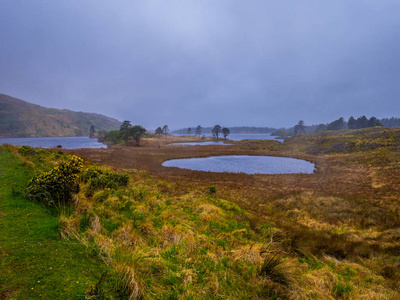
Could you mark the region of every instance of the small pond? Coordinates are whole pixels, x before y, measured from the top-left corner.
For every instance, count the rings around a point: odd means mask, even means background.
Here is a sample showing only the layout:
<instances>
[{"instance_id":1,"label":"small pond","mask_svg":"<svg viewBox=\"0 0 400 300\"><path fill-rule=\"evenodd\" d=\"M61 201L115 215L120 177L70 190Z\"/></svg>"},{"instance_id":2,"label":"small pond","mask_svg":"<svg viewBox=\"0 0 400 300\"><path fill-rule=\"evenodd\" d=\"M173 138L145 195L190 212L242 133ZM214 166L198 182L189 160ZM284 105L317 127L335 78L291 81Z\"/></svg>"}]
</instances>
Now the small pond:
<instances>
[{"instance_id":1,"label":"small pond","mask_svg":"<svg viewBox=\"0 0 400 300\"><path fill-rule=\"evenodd\" d=\"M262 156L234 155L230 155L228 156L217 156L202 158L194 158L176 159L165 161L162 165L166 167L175 167L199 171L222 172L240 173L241 172L248 174L286 174L303 173L312 174L316 165L312 163L304 160L284 157Z\"/></svg>"}]
</instances>

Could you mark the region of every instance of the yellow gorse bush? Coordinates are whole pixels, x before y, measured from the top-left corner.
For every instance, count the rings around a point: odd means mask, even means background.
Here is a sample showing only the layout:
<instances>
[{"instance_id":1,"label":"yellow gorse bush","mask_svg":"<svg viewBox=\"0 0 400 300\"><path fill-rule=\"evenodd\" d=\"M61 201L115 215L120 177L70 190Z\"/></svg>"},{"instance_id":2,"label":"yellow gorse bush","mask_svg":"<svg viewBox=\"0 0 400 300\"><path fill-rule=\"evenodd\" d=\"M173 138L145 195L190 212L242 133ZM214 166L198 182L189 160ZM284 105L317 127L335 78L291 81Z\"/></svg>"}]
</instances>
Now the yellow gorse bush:
<instances>
[{"instance_id":1,"label":"yellow gorse bush","mask_svg":"<svg viewBox=\"0 0 400 300\"><path fill-rule=\"evenodd\" d=\"M53 205L58 202L67 203L72 199L73 194L79 192L78 175L83 170L83 160L73 154L66 162L62 162L51 170L33 178L29 181L28 186L25 192L26 196L33 200L43 202L49 205Z\"/></svg>"}]
</instances>

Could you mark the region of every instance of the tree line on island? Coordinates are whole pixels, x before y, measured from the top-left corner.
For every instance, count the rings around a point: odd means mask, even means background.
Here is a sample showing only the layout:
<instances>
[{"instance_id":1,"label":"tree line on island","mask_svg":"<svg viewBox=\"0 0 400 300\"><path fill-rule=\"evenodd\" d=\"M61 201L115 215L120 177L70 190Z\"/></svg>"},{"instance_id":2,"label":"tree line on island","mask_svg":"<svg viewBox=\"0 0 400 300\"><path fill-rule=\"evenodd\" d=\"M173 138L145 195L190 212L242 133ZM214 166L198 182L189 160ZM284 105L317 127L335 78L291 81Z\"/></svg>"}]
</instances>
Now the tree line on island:
<instances>
[{"instance_id":1,"label":"tree line on island","mask_svg":"<svg viewBox=\"0 0 400 300\"><path fill-rule=\"evenodd\" d=\"M113 130L106 132L103 131L96 133L95 127L92 125L89 131L89 137L93 138L97 136L99 142L101 142L113 145L118 144L122 144L128 146L133 141L136 146L140 146L140 142L143 137L152 137L157 136L161 139L161 136L167 137L167 136L170 131L168 125L161 126L156 129L153 134L148 132L145 128L140 125L132 125L130 121L124 120L120 126L119 130ZM212 136L218 139L221 134L222 134L225 140L230 133L230 131L227 127L222 127L219 125L215 125L212 130ZM194 130L194 134L197 136L201 136L202 132L202 128L199 124ZM192 129L189 127L187 130L187 134L191 135Z\"/></svg>"},{"instance_id":2,"label":"tree line on island","mask_svg":"<svg viewBox=\"0 0 400 300\"><path fill-rule=\"evenodd\" d=\"M371 127L382 126L391 128L396 127L400 127L400 118L384 118L380 120L373 116L369 119L364 115L356 119L352 116L346 121L341 117L327 124L322 124L306 126L304 121L300 120L294 127L287 129L283 128L279 129L275 129L270 127L233 127L234 133L242 133L246 132L261 133L271 133L271 135L285 137L296 135L309 132L329 130L354 129L359 129ZM132 125L131 122L126 120L120 126L119 130L113 130L109 131L101 130L96 133L95 125L91 125L89 131L89 138L97 137L99 141L109 144L120 144L129 145L132 141L136 146L140 146L140 142L143 137L159 136L159 138L162 136L166 137L170 131L168 125L158 127L153 134L149 133L145 128L140 125ZM175 133L191 135L200 136L204 133L209 133L218 140L221 135L226 139L232 132L229 128L220 126L218 124L213 127L208 127L204 128L200 125L174 131Z\"/></svg>"},{"instance_id":3,"label":"tree line on island","mask_svg":"<svg viewBox=\"0 0 400 300\"><path fill-rule=\"evenodd\" d=\"M229 126L230 134L270 134L273 132L277 130L277 128L267 127L245 126L231 126L230 128ZM173 131L173 133L180 134L186 134L191 135L193 134L201 136L201 134L211 134L212 136L212 131L214 128L214 126L210 127L208 127L196 126L198 127L191 127L178 129ZM197 130L200 127L200 131Z\"/></svg>"},{"instance_id":4,"label":"tree line on island","mask_svg":"<svg viewBox=\"0 0 400 300\"><path fill-rule=\"evenodd\" d=\"M219 135L222 134L225 140L230 133L230 129L226 127L221 127L221 126L217 124L211 129L211 133L213 137L217 138L217 140L219 139ZM194 130L194 135L197 136L201 136L203 128L200 126L202 125L198 125ZM191 135L192 132L192 128L188 126L186 134Z\"/></svg>"}]
</instances>

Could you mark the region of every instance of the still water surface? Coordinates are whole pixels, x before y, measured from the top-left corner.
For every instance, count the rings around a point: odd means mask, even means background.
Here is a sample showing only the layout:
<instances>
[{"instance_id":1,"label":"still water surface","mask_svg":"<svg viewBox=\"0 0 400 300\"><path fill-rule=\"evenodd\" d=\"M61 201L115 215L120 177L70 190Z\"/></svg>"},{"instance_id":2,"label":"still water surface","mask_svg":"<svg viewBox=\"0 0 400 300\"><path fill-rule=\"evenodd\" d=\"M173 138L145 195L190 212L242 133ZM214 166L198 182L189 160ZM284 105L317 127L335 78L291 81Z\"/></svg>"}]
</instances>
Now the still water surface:
<instances>
[{"instance_id":1,"label":"still water surface","mask_svg":"<svg viewBox=\"0 0 400 300\"><path fill-rule=\"evenodd\" d=\"M284 174L305 173L309 174L313 173L315 166L313 163L303 160L283 157L263 156L233 155L227 156L217 156L202 158L193 158L177 159L165 161L162 165L166 167L175 167L199 171L222 172L226 172L237 173L242 172L248 174Z\"/></svg>"},{"instance_id":2,"label":"still water surface","mask_svg":"<svg viewBox=\"0 0 400 300\"><path fill-rule=\"evenodd\" d=\"M228 135L227 139L234 141L247 140L245 139L254 140L275 140L281 142L285 141L282 139L276 139L276 137L269 134L232 134ZM195 142L174 143L171 145L229 145L228 141L221 140L219 141ZM208 134L204 136L212 136ZM174 134L178 136L180 135Z\"/></svg>"},{"instance_id":3,"label":"still water surface","mask_svg":"<svg viewBox=\"0 0 400 300\"><path fill-rule=\"evenodd\" d=\"M237 141L242 140L248 139L261 140L276 140L282 142L283 142L283 139L276 139L276 136L272 136L269 134L229 134L227 138L231 140Z\"/></svg>"},{"instance_id":4,"label":"still water surface","mask_svg":"<svg viewBox=\"0 0 400 300\"><path fill-rule=\"evenodd\" d=\"M4 144L2 143L11 144L17 146L27 145L33 147L51 148L56 147L60 145L65 149L93 148L106 148L107 146L103 144L98 142L96 138L82 137L41 137L37 138L0 138L0 145Z\"/></svg>"},{"instance_id":5,"label":"still water surface","mask_svg":"<svg viewBox=\"0 0 400 300\"><path fill-rule=\"evenodd\" d=\"M228 143L223 142L225 141L207 141L205 142L189 142L175 143L170 144L172 145L231 145Z\"/></svg>"}]
</instances>

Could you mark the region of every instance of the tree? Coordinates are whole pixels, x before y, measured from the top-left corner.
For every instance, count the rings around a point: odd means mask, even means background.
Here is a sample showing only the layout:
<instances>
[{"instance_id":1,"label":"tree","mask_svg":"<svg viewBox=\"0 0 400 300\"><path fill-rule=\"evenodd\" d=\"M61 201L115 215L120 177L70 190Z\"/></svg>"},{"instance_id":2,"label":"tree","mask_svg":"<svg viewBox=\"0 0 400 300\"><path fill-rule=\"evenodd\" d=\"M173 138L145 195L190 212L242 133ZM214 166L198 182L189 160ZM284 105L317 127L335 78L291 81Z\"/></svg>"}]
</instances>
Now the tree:
<instances>
[{"instance_id":1,"label":"tree","mask_svg":"<svg viewBox=\"0 0 400 300\"><path fill-rule=\"evenodd\" d=\"M382 126L391 128L396 127L400 127L400 118L396 118L392 117L390 119L386 118L381 119L380 121L382 124Z\"/></svg>"},{"instance_id":2,"label":"tree","mask_svg":"<svg viewBox=\"0 0 400 300\"><path fill-rule=\"evenodd\" d=\"M338 130L343 129L344 125L344 121L343 117L340 118L328 124L327 129L328 130Z\"/></svg>"},{"instance_id":3,"label":"tree","mask_svg":"<svg viewBox=\"0 0 400 300\"><path fill-rule=\"evenodd\" d=\"M230 130L228 128L224 127L223 129L222 127L222 133L224 137L225 140L226 138L230 133Z\"/></svg>"},{"instance_id":4,"label":"tree","mask_svg":"<svg viewBox=\"0 0 400 300\"><path fill-rule=\"evenodd\" d=\"M107 141L107 143L116 144L120 143L120 142L122 139L122 135L121 131L117 130L113 130L108 132L105 134L105 141Z\"/></svg>"},{"instance_id":5,"label":"tree","mask_svg":"<svg viewBox=\"0 0 400 300\"><path fill-rule=\"evenodd\" d=\"M93 125L90 126L89 134L89 138L93 138L95 134L96 130L95 131L95 126Z\"/></svg>"},{"instance_id":6,"label":"tree","mask_svg":"<svg viewBox=\"0 0 400 300\"><path fill-rule=\"evenodd\" d=\"M196 135L200 136L202 132L202 128L201 125L198 125L195 130L195 135Z\"/></svg>"},{"instance_id":7,"label":"tree","mask_svg":"<svg viewBox=\"0 0 400 300\"><path fill-rule=\"evenodd\" d=\"M304 121L302 120L300 120L297 125L294 126L294 135L298 135L302 133L305 133L305 128Z\"/></svg>"},{"instance_id":8,"label":"tree","mask_svg":"<svg viewBox=\"0 0 400 300\"><path fill-rule=\"evenodd\" d=\"M128 129L128 136L133 138L135 141L137 146L140 146L140 140L147 132L145 128L144 128L140 125L134 125Z\"/></svg>"},{"instance_id":9,"label":"tree","mask_svg":"<svg viewBox=\"0 0 400 300\"><path fill-rule=\"evenodd\" d=\"M325 124L319 124L316 129L316 131L323 131L327 129Z\"/></svg>"},{"instance_id":10,"label":"tree","mask_svg":"<svg viewBox=\"0 0 400 300\"><path fill-rule=\"evenodd\" d=\"M356 129L356 121L352 115L348 120L348 128L351 129Z\"/></svg>"},{"instance_id":11,"label":"tree","mask_svg":"<svg viewBox=\"0 0 400 300\"><path fill-rule=\"evenodd\" d=\"M336 126L337 130L340 130L344 128L345 126L344 118L342 117L341 117L337 120L336 121Z\"/></svg>"},{"instance_id":12,"label":"tree","mask_svg":"<svg viewBox=\"0 0 400 300\"><path fill-rule=\"evenodd\" d=\"M382 126L381 122L375 117L372 116L369 120L368 123L368 127Z\"/></svg>"},{"instance_id":13,"label":"tree","mask_svg":"<svg viewBox=\"0 0 400 300\"><path fill-rule=\"evenodd\" d=\"M168 125L164 125L162 129L164 133L165 137L166 137L169 130Z\"/></svg>"},{"instance_id":14,"label":"tree","mask_svg":"<svg viewBox=\"0 0 400 300\"><path fill-rule=\"evenodd\" d=\"M356 127L357 129L366 128L368 127L368 121L369 121L364 114L361 118L360 116L356 121L356 125L357 123Z\"/></svg>"},{"instance_id":15,"label":"tree","mask_svg":"<svg viewBox=\"0 0 400 300\"><path fill-rule=\"evenodd\" d=\"M123 140L124 139L126 145L127 145L129 138L129 130L132 126L130 122L131 121L124 120L120 127L121 136Z\"/></svg>"},{"instance_id":16,"label":"tree","mask_svg":"<svg viewBox=\"0 0 400 300\"><path fill-rule=\"evenodd\" d=\"M131 127L132 127L131 122L127 120L125 120L120 126L120 130L121 132L125 131Z\"/></svg>"},{"instance_id":17,"label":"tree","mask_svg":"<svg viewBox=\"0 0 400 300\"><path fill-rule=\"evenodd\" d=\"M156 135L157 134L160 138L162 133L163 135L163 131L161 127L158 127L155 131Z\"/></svg>"},{"instance_id":18,"label":"tree","mask_svg":"<svg viewBox=\"0 0 400 300\"><path fill-rule=\"evenodd\" d=\"M212 130L212 135L217 138L218 141L219 132L220 134L222 130L220 125L215 125Z\"/></svg>"},{"instance_id":19,"label":"tree","mask_svg":"<svg viewBox=\"0 0 400 300\"><path fill-rule=\"evenodd\" d=\"M189 136L191 134L191 130L193 130L189 127L188 126L187 133Z\"/></svg>"}]
</instances>

